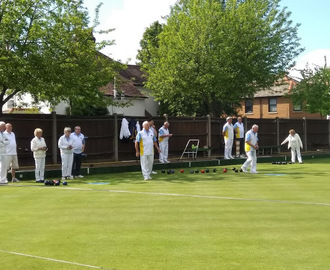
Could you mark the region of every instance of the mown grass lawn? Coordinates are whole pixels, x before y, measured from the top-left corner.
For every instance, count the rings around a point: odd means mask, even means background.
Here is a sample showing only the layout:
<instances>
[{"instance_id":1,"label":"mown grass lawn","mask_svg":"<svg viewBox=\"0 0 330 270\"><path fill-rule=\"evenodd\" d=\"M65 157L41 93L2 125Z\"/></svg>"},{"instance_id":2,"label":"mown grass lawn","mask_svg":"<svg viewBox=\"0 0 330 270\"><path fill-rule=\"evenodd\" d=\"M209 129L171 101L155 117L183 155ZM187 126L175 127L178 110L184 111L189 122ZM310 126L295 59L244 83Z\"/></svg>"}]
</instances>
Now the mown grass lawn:
<instances>
[{"instance_id":1,"label":"mown grass lawn","mask_svg":"<svg viewBox=\"0 0 330 270\"><path fill-rule=\"evenodd\" d=\"M216 167L218 172L190 174L190 169L185 169L184 174L177 170L172 174L158 172L151 181L144 181L140 172L102 175L91 175L81 180L70 180L68 186L55 186L47 187L29 180L0 187L0 269L115 269L119 270L140 269L252 269L330 269L330 184L329 159L309 160L304 164L284 165L258 164L259 175L232 172L233 166L227 166L228 172L222 173L223 166Z\"/></svg>"}]
</instances>

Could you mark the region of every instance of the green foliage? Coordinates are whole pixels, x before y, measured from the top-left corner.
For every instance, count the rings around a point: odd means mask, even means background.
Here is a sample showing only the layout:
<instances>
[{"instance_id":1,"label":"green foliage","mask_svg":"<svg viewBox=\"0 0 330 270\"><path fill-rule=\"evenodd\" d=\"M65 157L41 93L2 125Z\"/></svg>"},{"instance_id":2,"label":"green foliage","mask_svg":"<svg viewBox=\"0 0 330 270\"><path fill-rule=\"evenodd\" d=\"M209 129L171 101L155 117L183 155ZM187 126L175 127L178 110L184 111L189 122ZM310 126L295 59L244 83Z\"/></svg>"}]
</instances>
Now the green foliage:
<instances>
[{"instance_id":1,"label":"green foliage","mask_svg":"<svg viewBox=\"0 0 330 270\"><path fill-rule=\"evenodd\" d=\"M153 46L149 42L150 61L140 57L142 69L147 73L148 80L146 86L160 103L161 113L167 113L171 115L205 115L210 113L216 115L233 112L242 98L253 95L258 88L269 86L290 67L294 58L302 51L297 34L298 25L292 26L289 19L290 13L285 9L279 10L278 1L262 0L238 1L233 0L223 1L199 0L181 0L176 3L167 18L167 22L158 36L158 46ZM149 29L145 34L153 31Z\"/></svg>"},{"instance_id":2,"label":"green foliage","mask_svg":"<svg viewBox=\"0 0 330 270\"><path fill-rule=\"evenodd\" d=\"M140 42L141 49L139 50L138 51L137 60L138 58L141 62L142 63L147 63L150 65L152 65L151 59L152 60L153 51L159 47L159 35L162 31L164 26L157 21L156 21L144 32L142 40Z\"/></svg>"},{"instance_id":3,"label":"green foliage","mask_svg":"<svg viewBox=\"0 0 330 270\"><path fill-rule=\"evenodd\" d=\"M318 113L323 116L330 115L330 68L324 67L317 67L314 69L307 66L306 68L300 71L301 77L302 75L302 80L293 88L291 97L294 103L301 103L304 105L304 109L311 113Z\"/></svg>"},{"instance_id":4,"label":"green foliage","mask_svg":"<svg viewBox=\"0 0 330 270\"><path fill-rule=\"evenodd\" d=\"M81 102L77 101L73 104L67 108L66 114L68 115L79 116L103 116L108 114L109 112L107 108L107 104L103 102L99 103L91 102L84 102L82 99Z\"/></svg>"},{"instance_id":5,"label":"green foliage","mask_svg":"<svg viewBox=\"0 0 330 270\"><path fill-rule=\"evenodd\" d=\"M29 93L39 101L47 101L53 106L63 100L69 100L78 96L87 102L93 100L103 98L103 94L98 91L100 87L112 80L119 65L97 51L105 46L112 45L112 41L104 41L96 44L93 34L93 28L88 27L88 14L81 0L74 1L60 0L42 0L38 1L30 0L9 0L0 2L0 108L14 95L18 93Z\"/></svg>"}]
</instances>

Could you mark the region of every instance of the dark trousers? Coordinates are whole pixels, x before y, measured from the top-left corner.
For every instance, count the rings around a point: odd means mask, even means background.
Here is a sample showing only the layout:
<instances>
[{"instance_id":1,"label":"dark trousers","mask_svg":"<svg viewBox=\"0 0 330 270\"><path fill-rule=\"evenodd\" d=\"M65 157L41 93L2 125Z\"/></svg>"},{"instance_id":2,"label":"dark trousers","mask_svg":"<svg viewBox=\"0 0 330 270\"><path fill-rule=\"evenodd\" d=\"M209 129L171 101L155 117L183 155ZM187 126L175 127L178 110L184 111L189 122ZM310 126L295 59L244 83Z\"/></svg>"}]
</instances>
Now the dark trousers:
<instances>
[{"instance_id":1,"label":"dark trousers","mask_svg":"<svg viewBox=\"0 0 330 270\"><path fill-rule=\"evenodd\" d=\"M77 176L80 175L80 171L82 160L82 153L78 154L74 153L73 159L72 174L73 176Z\"/></svg>"}]
</instances>

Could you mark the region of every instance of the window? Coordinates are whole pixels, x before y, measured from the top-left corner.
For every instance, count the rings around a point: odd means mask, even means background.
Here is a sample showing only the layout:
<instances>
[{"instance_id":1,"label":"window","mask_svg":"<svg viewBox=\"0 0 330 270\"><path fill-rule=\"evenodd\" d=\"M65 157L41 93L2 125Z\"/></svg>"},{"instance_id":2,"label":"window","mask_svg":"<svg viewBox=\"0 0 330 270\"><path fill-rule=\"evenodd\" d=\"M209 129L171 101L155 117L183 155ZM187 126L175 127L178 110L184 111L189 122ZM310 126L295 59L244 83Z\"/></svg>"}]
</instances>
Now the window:
<instances>
[{"instance_id":1,"label":"window","mask_svg":"<svg viewBox=\"0 0 330 270\"><path fill-rule=\"evenodd\" d=\"M300 102L298 103L293 103L293 111L302 111L302 103Z\"/></svg>"},{"instance_id":2,"label":"window","mask_svg":"<svg viewBox=\"0 0 330 270\"><path fill-rule=\"evenodd\" d=\"M250 99L249 99L245 101L245 113L253 113L253 101Z\"/></svg>"},{"instance_id":3,"label":"window","mask_svg":"<svg viewBox=\"0 0 330 270\"><path fill-rule=\"evenodd\" d=\"M277 112L277 99L275 98L269 98L269 112Z\"/></svg>"}]
</instances>

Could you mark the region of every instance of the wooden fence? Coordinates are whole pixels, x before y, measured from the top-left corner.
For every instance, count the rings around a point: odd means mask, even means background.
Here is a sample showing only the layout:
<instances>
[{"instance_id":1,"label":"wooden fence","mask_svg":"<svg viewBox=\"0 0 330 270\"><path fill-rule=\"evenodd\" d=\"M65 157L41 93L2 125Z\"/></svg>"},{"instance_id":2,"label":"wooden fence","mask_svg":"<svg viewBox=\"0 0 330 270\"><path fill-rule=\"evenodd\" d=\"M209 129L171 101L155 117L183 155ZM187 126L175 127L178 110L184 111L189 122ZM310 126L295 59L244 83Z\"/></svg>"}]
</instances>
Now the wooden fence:
<instances>
[{"instance_id":1,"label":"wooden fence","mask_svg":"<svg viewBox=\"0 0 330 270\"><path fill-rule=\"evenodd\" d=\"M72 128L78 125L82 127L82 133L87 136L86 145L86 155L85 162L109 161L122 160L122 161L135 159L135 153L133 139L119 140L119 133L121 126L122 117L118 115L102 117L74 117L52 114L48 115L21 115L9 114L3 115L2 120L3 121L12 123L18 146L18 157L21 165L32 165L34 162L30 148L30 142L33 137L34 129L38 127L44 130L43 136L45 139L49 149L47 153L47 163L60 163L60 158L57 143L58 138L63 134L64 127L68 126ZM259 145L263 146L272 145L278 145L285 139L288 134L289 129L294 128L302 139L304 144L304 150L315 150L318 148L328 148L330 144L330 122L326 120L302 119L253 119L245 118L244 121L246 129L250 129L253 124L259 125ZM207 146L211 147L213 156L222 156L224 144L221 134L222 127L225 123L225 119L209 117L198 117L194 118L180 117L156 117L153 119L158 130L166 119L170 122L170 132L174 134L170 141L170 157L177 157L181 155L188 140L191 139L200 139L200 147ZM146 119L138 119L134 116L125 118L128 120L138 120L141 124ZM281 147L281 151L287 151L286 145Z\"/></svg>"}]
</instances>

